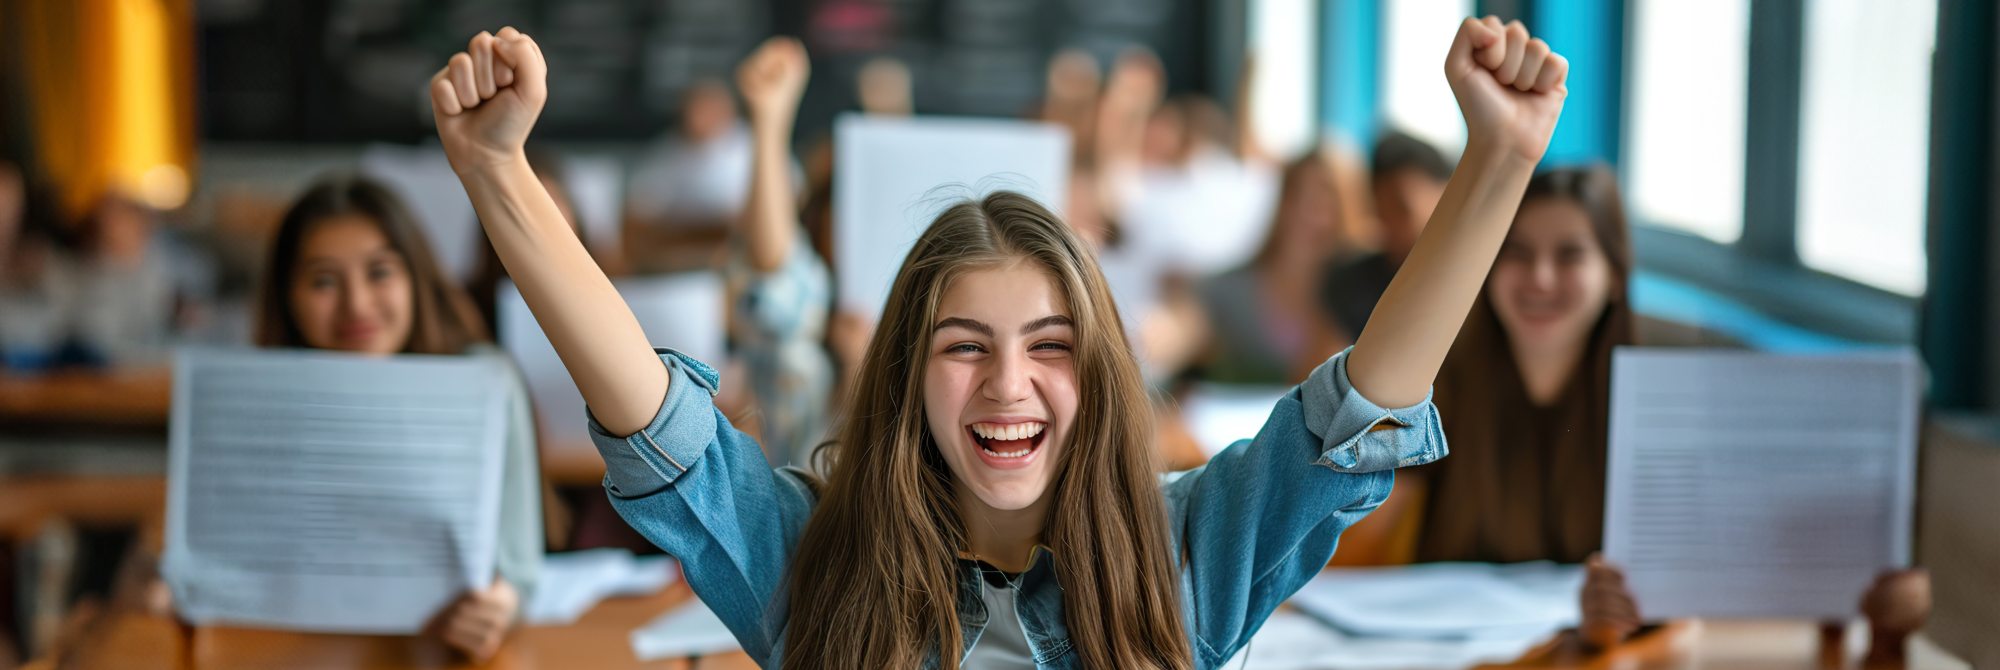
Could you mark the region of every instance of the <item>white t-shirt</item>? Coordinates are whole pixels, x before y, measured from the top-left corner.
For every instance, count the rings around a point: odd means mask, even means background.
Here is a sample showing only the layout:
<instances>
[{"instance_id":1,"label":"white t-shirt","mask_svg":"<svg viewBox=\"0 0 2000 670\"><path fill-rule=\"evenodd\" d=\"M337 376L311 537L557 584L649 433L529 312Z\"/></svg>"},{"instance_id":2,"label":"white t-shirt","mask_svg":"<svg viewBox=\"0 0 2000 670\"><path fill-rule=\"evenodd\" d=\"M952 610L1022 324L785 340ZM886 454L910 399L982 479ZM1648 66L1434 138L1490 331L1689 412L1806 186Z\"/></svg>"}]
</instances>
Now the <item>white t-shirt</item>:
<instances>
[{"instance_id":1,"label":"white t-shirt","mask_svg":"<svg viewBox=\"0 0 2000 670\"><path fill-rule=\"evenodd\" d=\"M989 616L985 629L961 665L962 670L1032 670L1036 666L1015 606L1016 589L1012 583L997 588L990 580L982 578L982 594Z\"/></svg>"}]
</instances>

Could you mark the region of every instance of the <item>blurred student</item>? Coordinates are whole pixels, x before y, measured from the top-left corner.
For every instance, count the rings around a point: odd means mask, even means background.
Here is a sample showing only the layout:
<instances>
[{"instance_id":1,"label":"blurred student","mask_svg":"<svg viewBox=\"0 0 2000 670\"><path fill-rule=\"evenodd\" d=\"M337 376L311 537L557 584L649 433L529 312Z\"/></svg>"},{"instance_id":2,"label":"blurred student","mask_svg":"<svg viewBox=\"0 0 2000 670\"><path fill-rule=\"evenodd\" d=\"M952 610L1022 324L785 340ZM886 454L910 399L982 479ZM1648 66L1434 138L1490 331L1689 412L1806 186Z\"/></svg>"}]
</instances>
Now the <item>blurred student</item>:
<instances>
[{"instance_id":1,"label":"blurred student","mask_svg":"<svg viewBox=\"0 0 2000 670\"><path fill-rule=\"evenodd\" d=\"M1361 332L1381 295L1414 246L1415 242L1441 198L1453 167L1436 148L1409 135L1393 131L1376 143L1370 171L1381 251L1336 261L1322 278L1318 290L1325 310L1333 317L1335 324L1351 337Z\"/></svg>"},{"instance_id":2,"label":"blurred student","mask_svg":"<svg viewBox=\"0 0 2000 670\"><path fill-rule=\"evenodd\" d=\"M832 279L828 267L801 226L790 142L798 104L810 74L805 50L795 40L775 39L766 42L737 68L737 82L750 112L753 153L751 184L726 269L733 294L732 326L761 414L763 443L773 463L811 468L811 454L825 434L835 370L824 343L832 300ZM899 63L878 59L869 65L876 70L877 88L901 86L906 104L909 77ZM876 90L876 98L892 98L896 97L893 91Z\"/></svg>"},{"instance_id":3,"label":"blurred student","mask_svg":"<svg viewBox=\"0 0 2000 670\"><path fill-rule=\"evenodd\" d=\"M1146 378L1153 384L1173 378L1188 366L1209 336L1199 300L1190 287L1187 269L1175 261L1184 257L1156 243L1171 234L1139 229L1160 222L1142 215L1135 218L1127 205L1143 191L1143 177L1153 164L1177 155L1184 129L1176 120L1178 112L1162 114L1166 72L1156 56L1140 46L1127 49L1115 60L1094 109L1091 151L1076 162L1067 221L1095 250ZM1051 89L1072 84L1050 81Z\"/></svg>"},{"instance_id":4,"label":"blurred student","mask_svg":"<svg viewBox=\"0 0 2000 670\"><path fill-rule=\"evenodd\" d=\"M256 325L258 346L311 348L384 355L403 353L486 356L511 363L506 354L492 345L472 300L442 272L420 227L403 205L381 185L359 178L332 178L312 186L282 218L262 281ZM507 421L496 578L490 587L469 591L435 618L431 633L475 659L489 658L518 619L521 605L539 577L543 537L535 427L525 387L516 373Z\"/></svg>"},{"instance_id":5,"label":"blurred student","mask_svg":"<svg viewBox=\"0 0 2000 670\"><path fill-rule=\"evenodd\" d=\"M1651 320L1635 315L1628 298L1634 261L1615 173L1598 167L1549 171L1532 179L1484 287L1439 373L1434 398L1452 450L1452 457L1409 470L1402 486L1425 495L1414 555L1417 562L1464 561L1507 563L1536 560L1586 564L1582 630L1591 642L1607 646L1638 629L1642 607L1624 586L1622 573L1597 557L1603 537L1611 357L1614 347L1646 342ZM1871 597L1907 608L1908 596L1895 594L1902 582L1871 590Z\"/></svg>"},{"instance_id":6,"label":"blurred student","mask_svg":"<svg viewBox=\"0 0 2000 670\"><path fill-rule=\"evenodd\" d=\"M28 186L22 171L12 162L0 160L0 369L30 370L42 367L53 359L61 341L60 307L46 279L52 250L46 237L30 226Z\"/></svg>"},{"instance_id":7,"label":"blurred student","mask_svg":"<svg viewBox=\"0 0 2000 670\"><path fill-rule=\"evenodd\" d=\"M1302 381L1312 368L1352 342L1334 328L1319 306L1314 290L1315 282L1330 258L1346 245L1350 219L1365 216L1364 195L1351 187L1344 191L1336 175L1342 169L1334 152L1323 148L1300 158L1285 170L1278 208L1261 249L1248 264L1201 281L1197 288L1213 336L1201 372L1206 380L1230 383L1284 384Z\"/></svg>"},{"instance_id":8,"label":"blurred student","mask_svg":"<svg viewBox=\"0 0 2000 670\"><path fill-rule=\"evenodd\" d=\"M1117 188L1106 201L1139 248L1159 256L1167 270L1196 278L1220 272L1247 261L1255 252L1275 211L1281 171L1257 151L1255 141L1244 142L1247 109L1237 109L1234 118L1209 97L1191 93L1174 96L1153 110L1143 126L1138 172L1122 176L1112 175Z\"/></svg>"},{"instance_id":9,"label":"blurred student","mask_svg":"<svg viewBox=\"0 0 2000 670\"><path fill-rule=\"evenodd\" d=\"M725 83L714 80L700 80L686 89L677 130L656 141L635 167L627 189L624 226L624 255L633 270L644 272L680 270L706 266L706 257L722 243L731 222L736 219L748 193L753 149L751 134L740 120L734 96Z\"/></svg>"},{"instance_id":10,"label":"blurred student","mask_svg":"<svg viewBox=\"0 0 2000 670\"><path fill-rule=\"evenodd\" d=\"M0 259L0 360L6 367L31 371L64 367L120 367L154 365L162 362L174 332L176 311L179 301L198 293L208 269L160 231L157 211L117 193L105 194L85 217L67 221L47 210L32 211L24 192L14 200L7 255ZM11 192L18 186L0 185Z\"/></svg>"},{"instance_id":11,"label":"blurred student","mask_svg":"<svg viewBox=\"0 0 2000 670\"><path fill-rule=\"evenodd\" d=\"M899 59L889 56L877 56L868 60L858 72L856 77L857 99L864 114L880 116L908 116L914 113L912 76L907 65Z\"/></svg>"},{"instance_id":12,"label":"blurred student","mask_svg":"<svg viewBox=\"0 0 2000 670\"><path fill-rule=\"evenodd\" d=\"M1073 47L1061 50L1051 58L1047 71L1044 98L1038 114L1040 120L1061 125L1070 131L1073 143L1072 156L1075 161L1086 164L1091 162L1095 139L1097 106L1104 77L1097 59L1085 50Z\"/></svg>"},{"instance_id":13,"label":"blurred student","mask_svg":"<svg viewBox=\"0 0 2000 670\"><path fill-rule=\"evenodd\" d=\"M1602 546L1611 354L1614 347L1636 343L1634 316L1628 297L1632 255L1614 176L1602 169L1546 171L1531 181L1520 209L1476 303L1441 370L1434 399L1446 424L1454 457L1422 471L1429 490L1415 560L1506 562L1537 560L1582 563Z\"/></svg>"},{"instance_id":14,"label":"blurred student","mask_svg":"<svg viewBox=\"0 0 2000 670\"><path fill-rule=\"evenodd\" d=\"M548 99L547 64L535 42L511 28L477 35L430 83L438 131L503 260L509 264L591 408L590 432L607 464L606 488L622 514L681 561L684 576L760 666L795 668L1036 667L1211 668L1243 647L1260 622L1325 564L1340 533L1388 497L1394 467L1440 458L1445 450L1428 389L1495 253L1561 110L1567 63L1522 28L1490 18L1463 22L1445 62L1470 130L1469 169L1454 176L1449 197L1369 332L1276 407L1265 429L1187 476L1165 482L1158 476L1149 402L1095 254L1058 217L1028 197L1004 191L953 205L930 224L902 265L868 353L828 476L768 467L758 447L713 408L714 369L674 351L655 349L581 244L558 232L566 224L521 157L522 146Z\"/></svg>"}]
</instances>

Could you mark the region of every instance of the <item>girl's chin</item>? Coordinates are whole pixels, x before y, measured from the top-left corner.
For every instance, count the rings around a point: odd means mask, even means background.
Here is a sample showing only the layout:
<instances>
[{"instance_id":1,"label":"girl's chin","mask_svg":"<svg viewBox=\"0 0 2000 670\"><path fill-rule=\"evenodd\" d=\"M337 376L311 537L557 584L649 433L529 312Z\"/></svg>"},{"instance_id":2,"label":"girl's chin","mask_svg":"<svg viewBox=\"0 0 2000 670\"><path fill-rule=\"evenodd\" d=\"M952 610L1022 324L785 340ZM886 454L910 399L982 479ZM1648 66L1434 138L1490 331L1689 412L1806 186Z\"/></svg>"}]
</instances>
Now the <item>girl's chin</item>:
<instances>
[{"instance_id":1,"label":"girl's chin","mask_svg":"<svg viewBox=\"0 0 2000 670\"><path fill-rule=\"evenodd\" d=\"M1544 316L1521 316L1516 319L1509 330L1531 338L1553 337L1569 330L1567 314L1555 314Z\"/></svg>"},{"instance_id":2,"label":"girl's chin","mask_svg":"<svg viewBox=\"0 0 2000 670\"><path fill-rule=\"evenodd\" d=\"M1040 499L1042 491L1007 490L985 490L975 487L975 493L986 506L999 511L1016 511L1028 508Z\"/></svg>"}]
</instances>

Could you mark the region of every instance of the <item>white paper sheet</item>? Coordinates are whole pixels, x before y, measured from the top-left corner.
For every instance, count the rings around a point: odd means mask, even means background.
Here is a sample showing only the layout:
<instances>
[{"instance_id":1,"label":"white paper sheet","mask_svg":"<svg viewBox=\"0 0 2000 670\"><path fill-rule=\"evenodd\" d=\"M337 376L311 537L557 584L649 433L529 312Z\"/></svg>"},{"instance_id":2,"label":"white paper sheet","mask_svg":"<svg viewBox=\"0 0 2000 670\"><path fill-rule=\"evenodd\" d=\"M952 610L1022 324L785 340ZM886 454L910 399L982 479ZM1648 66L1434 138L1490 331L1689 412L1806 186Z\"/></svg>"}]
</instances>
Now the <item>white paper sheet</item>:
<instances>
[{"instance_id":1,"label":"white paper sheet","mask_svg":"<svg viewBox=\"0 0 2000 670\"><path fill-rule=\"evenodd\" d=\"M629 634L635 656L642 661L710 655L740 650L740 645L734 636L707 606L698 600L692 600L686 604L664 614Z\"/></svg>"},{"instance_id":2,"label":"white paper sheet","mask_svg":"<svg viewBox=\"0 0 2000 670\"><path fill-rule=\"evenodd\" d=\"M1511 662L1543 641L1515 639L1439 639L1353 636L1333 629L1308 615L1294 611L1281 610L1272 614L1246 647L1217 668L1259 670L1458 670L1480 665Z\"/></svg>"},{"instance_id":3,"label":"white paper sheet","mask_svg":"<svg viewBox=\"0 0 2000 670\"><path fill-rule=\"evenodd\" d=\"M1389 568L1328 569L1289 599L1294 610L1274 612L1243 652L1221 667L1242 667L1265 670L1331 670L1452 669L1512 661L1579 619L1578 597L1582 576L1579 567L1541 563L1505 564L1443 563Z\"/></svg>"},{"instance_id":4,"label":"white paper sheet","mask_svg":"<svg viewBox=\"0 0 2000 670\"><path fill-rule=\"evenodd\" d=\"M1871 351L1833 355L1785 356L1726 350L1658 350L1622 348L1614 354L1605 530L1605 555L1622 566L1643 613L1650 618L1690 616L1836 618L1853 616L1862 593L1880 570L1909 563L1920 364L1910 351Z\"/></svg>"},{"instance_id":5,"label":"white paper sheet","mask_svg":"<svg viewBox=\"0 0 2000 670\"><path fill-rule=\"evenodd\" d=\"M1061 213L1067 200L1071 139L1061 126L1020 120L949 117L886 117L849 114L835 120L835 141L838 178L834 201L834 240L840 308L873 317L880 313L895 276L914 241L934 217L956 196L983 195L992 189L1020 190ZM941 186L965 188L937 190Z\"/></svg>"},{"instance_id":6,"label":"white paper sheet","mask_svg":"<svg viewBox=\"0 0 2000 670\"><path fill-rule=\"evenodd\" d=\"M468 588L487 586L494 576L508 376L503 364L492 358L406 355L377 357L302 351L184 350L177 357L170 431L167 538L162 570L181 616L195 624L222 622L306 631L395 634L416 633L430 617Z\"/></svg>"},{"instance_id":7,"label":"white paper sheet","mask_svg":"<svg viewBox=\"0 0 2000 670\"><path fill-rule=\"evenodd\" d=\"M601 548L545 555L535 590L524 609L524 620L531 625L565 625L573 623L601 601L611 597L653 595L674 582L677 571L673 559L663 555L636 557L627 549Z\"/></svg>"},{"instance_id":8,"label":"white paper sheet","mask_svg":"<svg viewBox=\"0 0 2000 670\"><path fill-rule=\"evenodd\" d=\"M1507 639L1538 640L1557 630L1575 624L1580 618L1578 595L1583 580L1580 567L1537 562L1506 565L1475 563L1438 563L1389 568L1327 569L1291 599L1293 605L1337 628L1358 636L1445 639Z\"/></svg>"},{"instance_id":9,"label":"white paper sheet","mask_svg":"<svg viewBox=\"0 0 2000 670\"><path fill-rule=\"evenodd\" d=\"M672 348L718 368L725 363L724 285L721 278L713 272L700 271L672 275L622 278L613 282L654 346ZM496 290L498 333L501 343L513 356L530 390L541 434L558 438L543 440L545 449L590 448L585 430L585 403L558 355L511 281L503 281Z\"/></svg>"}]
</instances>

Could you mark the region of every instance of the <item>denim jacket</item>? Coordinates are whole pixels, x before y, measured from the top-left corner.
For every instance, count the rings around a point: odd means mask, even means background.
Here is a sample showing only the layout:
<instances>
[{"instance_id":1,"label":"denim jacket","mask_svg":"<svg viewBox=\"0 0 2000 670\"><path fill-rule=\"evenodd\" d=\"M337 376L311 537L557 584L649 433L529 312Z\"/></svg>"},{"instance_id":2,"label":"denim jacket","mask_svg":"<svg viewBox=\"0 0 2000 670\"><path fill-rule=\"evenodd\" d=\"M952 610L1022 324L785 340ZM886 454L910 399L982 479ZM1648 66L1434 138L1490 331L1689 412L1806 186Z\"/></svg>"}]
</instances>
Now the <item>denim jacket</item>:
<instances>
[{"instance_id":1,"label":"denim jacket","mask_svg":"<svg viewBox=\"0 0 2000 670\"><path fill-rule=\"evenodd\" d=\"M1381 504L1391 492L1394 468L1426 463L1446 455L1445 437L1430 399L1405 409L1384 409L1363 398L1348 382L1345 351L1316 369L1308 380L1279 401L1256 438L1235 443L1200 468L1161 477L1175 552L1187 556L1180 575L1183 615L1197 669L1214 669L1241 648L1277 606L1318 573L1333 555L1339 534ZM630 525L679 560L693 590L735 634L745 651L764 668L779 667L788 605L784 582L802 530L818 500L797 469L771 469L756 442L733 428L711 402L719 380L714 369L670 349L660 349L673 381L657 417L642 431L621 439L589 418L591 434L608 467L605 483L613 504ZM1048 548L1038 546L1016 590L1016 608L1039 669L1078 668L1064 621L1061 591ZM988 619L976 564L960 560L959 617L966 651L980 638Z\"/></svg>"}]
</instances>

